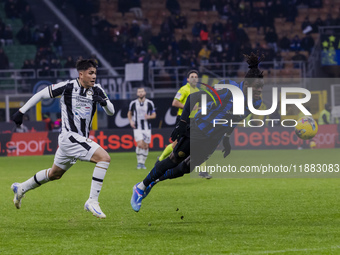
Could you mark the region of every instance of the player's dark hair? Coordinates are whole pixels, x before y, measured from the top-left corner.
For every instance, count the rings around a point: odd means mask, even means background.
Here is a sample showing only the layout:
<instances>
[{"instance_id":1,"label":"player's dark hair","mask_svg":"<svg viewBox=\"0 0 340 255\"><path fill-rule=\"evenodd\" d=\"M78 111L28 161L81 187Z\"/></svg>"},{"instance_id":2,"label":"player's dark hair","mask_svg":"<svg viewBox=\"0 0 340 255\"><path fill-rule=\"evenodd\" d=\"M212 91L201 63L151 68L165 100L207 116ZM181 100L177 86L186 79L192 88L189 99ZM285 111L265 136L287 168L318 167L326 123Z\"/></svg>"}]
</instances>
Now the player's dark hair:
<instances>
[{"instance_id":1,"label":"player's dark hair","mask_svg":"<svg viewBox=\"0 0 340 255\"><path fill-rule=\"evenodd\" d=\"M97 64L96 64L95 60L89 59L81 59L76 62L76 69L79 71L83 71L88 69L92 67L97 68Z\"/></svg>"},{"instance_id":2,"label":"player's dark hair","mask_svg":"<svg viewBox=\"0 0 340 255\"><path fill-rule=\"evenodd\" d=\"M187 74L187 78L191 77L190 76L190 74L195 73L196 73L198 77L199 74L197 70L190 70Z\"/></svg>"},{"instance_id":3,"label":"player's dark hair","mask_svg":"<svg viewBox=\"0 0 340 255\"><path fill-rule=\"evenodd\" d=\"M246 62L247 62L249 66L248 67L249 69L245 77L247 80L247 78L251 79L258 78L263 78L263 72L258 69L259 64L265 57L263 53L260 57L258 51L257 54L251 52L251 54L249 55L244 54L245 59L246 57Z\"/></svg>"}]
</instances>

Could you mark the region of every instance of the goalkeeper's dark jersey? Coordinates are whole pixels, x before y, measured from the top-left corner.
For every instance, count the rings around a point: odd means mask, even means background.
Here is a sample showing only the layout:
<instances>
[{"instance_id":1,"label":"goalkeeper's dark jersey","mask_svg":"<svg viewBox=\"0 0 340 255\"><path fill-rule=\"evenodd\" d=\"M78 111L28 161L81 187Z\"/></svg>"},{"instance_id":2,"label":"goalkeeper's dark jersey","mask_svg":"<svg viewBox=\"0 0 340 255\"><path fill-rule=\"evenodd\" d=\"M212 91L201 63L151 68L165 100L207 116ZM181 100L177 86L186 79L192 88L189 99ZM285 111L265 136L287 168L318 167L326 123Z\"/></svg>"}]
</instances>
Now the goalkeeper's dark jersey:
<instances>
[{"instance_id":1,"label":"goalkeeper's dark jersey","mask_svg":"<svg viewBox=\"0 0 340 255\"><path fill-rule=\"evenodd\" d=\"M222 89L217 91L222 101L222 106L217 99L217 106L212 100L207 102L207 115L202 115L200 109L197 113L193 119L192 118L191 124L201 130L207 137L217 138L222 136L226 133L231 134L233 130L237 126L236 122L240 122L244 119L251 113L248 107L247 102L247 98L245 97L244 115L233 115L233 100L232 93L227 89ZM243 93L243 89L244 81L239 84L234 81L229 80L229 84L237 86ZM229 122L225 124L220 124L213 126L214 119L224 119ZM256 110L261 106L262 99L257 100L253 100L253 105ZM231 125L231 119L233 124Z\"/></svg>"}]
</instances>

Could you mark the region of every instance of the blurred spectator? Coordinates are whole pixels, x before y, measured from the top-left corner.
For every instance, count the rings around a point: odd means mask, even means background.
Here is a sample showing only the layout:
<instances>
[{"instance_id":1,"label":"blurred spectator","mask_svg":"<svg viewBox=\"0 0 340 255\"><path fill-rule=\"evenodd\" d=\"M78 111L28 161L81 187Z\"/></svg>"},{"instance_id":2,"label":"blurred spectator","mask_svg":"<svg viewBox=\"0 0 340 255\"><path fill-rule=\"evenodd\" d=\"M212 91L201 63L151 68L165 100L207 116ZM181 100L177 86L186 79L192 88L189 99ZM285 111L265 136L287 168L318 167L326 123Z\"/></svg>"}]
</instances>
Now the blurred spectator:
<instances>
[{"instance_id":1,"label":"blurred spectator","mask_svg":"<svg viewBox=\"0 0 340 255\"><path fill-rule=\"evenodd\" d=\"M31 10L30 6L27 4L25 7L25 9L21 15L21 19L23 23L24 24L31 28L32 27L35 25L35 17L32 11Z\"/></svg>"},{"instance_id":2,"label":"blurred spectator","mask_svg":"<svg viewBox=\"0 0 340 255\"><path fill-rule=\"evenodd\" d=\"M307 51L308 51L310 54L314 46L314 40L311 35L306 35L301 41L301 46L302 50Z\"/></svg>"},{"instance_id":3,"label":"blurred spectator","mask_svg":"<svg viewBox=\"0 0 340 255\"><path fill-rule=\"evenodd\" d=\"M132 38L133 36L133 38L137 36L139 34L140 30L139 24L138 24L137 20L133 20L132 23L130 30L130 34Z\"/></svg>"},{"instance_id":4,"label":"blurred spectator","mask_svg":"<svg viewBox=\"0 0 340 255\"><path fill-rule=\"evenodd\" d=\"M201 22L196 22L193 27L192 30L192 35L195 37L201 36L200 35L202 24Z\"/></svg>"},{"instance_id":5,"label":"blurred spectator","mask_svg":"<svg viewBox=\"0 0 340 255\"><path fill-rule=\"evenodd\" d=\"M289 39L286 34L279 40L279 46L282 51L289 51L290 49L290 45L291 43Z\"/></svg>"},{"instance_id":6,"label":"blurred spectator","mask_svg":"<svg viewBox=\"0 0 340 255\"><path fill-rule=\"evenodd\" d=\"M205 20L203 20L201 27L200 34L200 38L202 42L207 42L209 38L209 35L207 25Z\"/></svg>"},{"instance_id":7,"label":"blurred spectator","mask_svg":"<svg viewBox=\"0 0 340 255\"><path fill-rule=\"evenodd\" d=\"M172 14L176 14L180 13L180 6L177 0L167 0L166 3L166 7L171 13Z\"/></svg>"},{"instance_id":8,"label":"blurred spectator","mask_svg":"<svg viewBox=\"0 0 340 255\"><path fill-rule=\"evenodd\" d=\"M144 19L140 27L140 34L142 37L145 43L149 41L151 39L152 35L152 28L148 20L149 19Z\"/></svg>"},{"instance_id":9,"label":"blurred spectator","mask_svg":"<svg viewBox=\"0 0 340 255\"><path fill-rule=\"evenodd\" d=\"M4 34L5 27L5 23L3 22L1 18L0 19L0 40L1 44L0 47L5 45L5 41L3 36Z\"/></svg>"},{"instance_id":10,"label":"blurred spectator","mask_svg":"<svg viewBox=\"0 0 340 255\"><path fill-rule=\"evenodd\" d=\"M208 49L207 44L203 44L203 46L198 55L199 60L201 64L207 64L209 63L209 59L210 57L211 51Z\"/></svg>"},{"instance_id":11,"label":"blurred spectator","mask_svg":"<svg viewBox=\"0 0 340 255\"><path fill-rule=\"evenodd\" d=\"M308 16L307 15L301 25L301 30L303 31L308 27L310 26L311 28L312 24L310 21Z\"/></svg>"},{"instance_id":12,"label":"blurred spectator","mask_svg":"<svg viewBox=\"0 0 340 255\"><path fill-rule=\"evenodd\" d=\"M34 69L34 65L31 64L33 63L29 60L27 58L24 62L23 67L22 65L21 69ZM21 72L21 76L26 77L32 76L35 74L31 72Z\"/></svg>"},{"instance_id":13,"label":"blurred spectator","mask_svg":"<svg viewBox=\"0 0 340 255\"><path fill-rule=\"evenodd\" d=\"M165 17L161 25L160 32L160 36L163 36L168 38L172 36L174 31L174 26L170 19L171 18Z\"/></svg>"},{"instance_id":14,"label":"blurred spectator","mask_svg":"<svg viewBox=\"0 0 340 255\"><path fill-rule=\"evenodd\" d=\"M187 18L185 13L183 13L175 16L178 18L176 19L177 21L178 28L184 29L187 28Z\"/></svg>"},{"instance_id":15,"label":"blurred spectator","mask_svg":"<svg viewBox=\"0 0 340 255\"><path fill-rule=\"evenodd\" d=\"M340 24L340 12L338 12L338 14L334 22L335 27L336 26L339 26Z\"/></svg>"},{"instance_id":16,"label":"blurred spectator","mask_svg":"<svg viewBox=\"0 0 340 255\"><path fill-rule=\"evenodd\" d=\"M154 68L161 67L161 63L156 55L152 54L148 64L149 68L152 67L156 67Z\"/></svg>"},{"instance_id":17,"label":"blurred spectator","mask_svg":"<svg viewBox=\"0 0 340 255\"><path fill-rule=\"evenodd\" d=\"M19 31L16 36L20 44L31 44L32 42L32 36L30 28L25 24Z\"/></svg>"},{"instance_id":18,"label":"blurred spectator","mask_svg":"<svg viewBox=\"0 0 340 255\"><path fill-rule=\"evenodd\" d=\"M24 133L29 132L28 127L23 124L19 125L17 125L13 128L12 132L15 133Z\"/></svg>"},{"instance_id":19,"label":"blurred spectator","mask_svg":"<svg viewBox=\"0 0 340 255\"><path fill-rule=\"evenodd\" d=\"M236 31L236 36L237 40L240 44L244 44L248 42L249 42L249 38L245 31L244 30L242 26L243 25L239 25Z\"/></svg>"},{"instance_id":20,"label":"blurred spectator","mask_svg":"<svg viewBox=\"0 0 340 255\"><path fill-rule=\"evenodd\" d=\"M54 121L53 126L53 127L52 131L55 132L60 132L62 127L62 123L61 114L62 113L58 112L56 117L58 118Z\"/></svg>"},{"instance_id":21,"label":"blurred spectator","mask_svg":"<svg viewBox=\"0 0 340 255\"><path fill-rule=\"evenodd\" d=\"M62 66L59 59L57 59L53 58L51 61L50 66L51 69L61 69L62 67Z\"/></svg>"},{"instance_id":22,"label":"blurred spectator","mask_svg":"<svg viewBox=\"0 0 340 255\"><path fill-rule=\"evenodd\" d=\"M6 24L5 30L3 36L6 45L12 45L13 43L13 33L12 28L10 24L8 24L7 26Z\"/></svg>"},{"instance_id":23,"label":"blurred spectator","mask_svg":"<svg viewBox=\"0 0 340 255\"><path fill-rule=\"evenodd\" d=\"M282 62L283 59L280 51L277 51L273 59L274 63L274 69L282 69L284 68L284 64Z\"/></svg>"},{"instance_id":24,"label":"blurred spectator","mask_svg":"<svg viewBox=\"0 0 340 255\"><path fill-rule=\"evenodd\" d=\"M189 65L190 69L195 69L197 70L199 65L198 64L196 56L192 56L189 61Z\"/></svg>"},{"instance_id":25,"label":"blurred spectator","mask_svg":"<svg viewBox=\"0 0 340 255\"><path fill-rule=\"evenodd\" d=\"M9 62L8 57L2 48L0 48L0 69L8 69L9 67Z\"/></svg>"},{"instance_id":26,"label":"blurred spectator","mask_svg":"<svg viewBox=\"0 0 340 255\"><path fill-rule=\"evenodd\" d=\"M325 22L324 20L324 25L327 26L334 26L335 22L335 21L332 17L331 13L328 13Z\"/></svg>"},{"instance_id":27,"label":"blurred spectator","mask_svg":"<svg viewBox=\"0 0 340 255\"><path fill-rule=\"evenodd\" d=\"M124 64L122 60L123 48L123 47L119 41L118 42L118 37L114 36L112 42L112 46L109 54L111 61L112 66L123 66Z\"/></svg>"},{"instance_id":28,"label":"blurred spectator","mask_svg":"<svg viewBox=\"0 0 340 255\"><path fill-rule=\"evenodd\" d=\"M217 33L221 35L222 35L223 31L223 27L222 23L218 20L217 20L212 24L211 33L213 34Z\"/></svg>"},{"instance_id":29,"label":"blurred spectator","mask_svg":"<svg viewBox=\"0 0 340 255\"><path fill-rule=\"evenodd\" d=\"M73 56L69 56L68 55L67 60L64 64L64 68L75 68L75 63L72 57Z\"/></svg>"},{"instance_id":30,"label":"blurred spectator","mask_svg":"<svg viewBox=\"0 0 340 255\"><path fill-rule=\"evenodd\" d=\"M257 28L258 34L260 31L260 29L262 26L264 31L264 19L263 12L261 9L259 10L254 11L252 19L252 26Z\"/></svg>"},{"instance_id":31,"label":"blurred spectator","mask_svg":"<svg viewBox=\"0 0 340 255\"><path fill-rule=\"evenodd\" d=\"M287 6L285 15L286 17L286 21L295 23L295 19L298 13L297 8L294 1L283 0L282 2L286 4L286 6Z\"/></svg>"},{"instance_id":32,"label":"blurred spectator","mask_svg":"<svg viewBox=\"0 0 340 255\"><path fill-rule=\"evenodd\" d=\"M213 44L213 49L220 53L222 52L223 48L223 42L222 37L216 30L216 32L213 36L212 40Z\"/></svg>"},{"instance_id":33,"label":"blurred spectator","mask_svg":"<svg viewBox=\"0 0 340 255\"><path fill-rule=\"evenodd\" d=\"M313 33L317 33L319 32L318 28L319 30L319 26L324 26L324 22L322 21L320 17L319 16L313 24Z\"/></svg>"},{"instance_id":34,"label":"blurred spectator","mask_svg":"<svg viewBox=\"0 0 340 255\"><path fill-rule=\"evenodd\" d=\"M42 28L42 32L44 36L43 37L43 47L48 47L52 41L51 31L50 30L49 26L45 24Z\"/></svg>"},{"instance_id":35,"label":"blurred spectator","mask_svg":"<svg viewBox=\"0 0 340 255\"><path fill-rule=\"evenodd\" d=\"M300 51L301 49L301 41L298 35L294 35L296 36L291 40L290 49L293 51Z\"/></svg>"},{"instance_id":36,"label":"blurred spectator","mask_svg":"<svg viewBox=\"0 0 340 255\"><path fill-rule=\"evenodd\" d=\"M50 117L50 113L46 112L48 113L43 114L42 118L43 118L44 123L45 121L45 130L47 131L51 131L53 128L53 123Z\"/></svg>"},{"instance_id":37,"label":"blurred spectator","mask_svg":"<svg viewBox=\"0 0 340 255\"><path fill-rule=\"evenodd\" d=\"M187 38L185 34L183 34L181 39L178 43L178 45L180 52L184 52L189 51L191 47L191 43L190 42Z\"/></svg>"},{"instance_id":38,"label":"blurred spectator","mask_svg":"<svg viewBox=\"0 0 340 255\"><path fill-rule=\"evenodd\" d=\"M302 54L298 51L296 51L294 56L292 58L293 61L303 61L305 62L307 60L306 56ZM294 68L300 68L300 65L296 64L294 64Z\"/></svg>"},{"instance_id":39,"label":"blurred spectator","mask_svg":"<svg viewBox=\"0 0 340 255\"><path fill-rule=\"evenodd\" d=\"M201 49L202 48L202 44L200 40L199 41L198 37L194 37L191 43L192 48L191 46L191 48L194 53L195 57Z\"/></svg>"},{"instance_id":40,"label":"blurred spectator","mask_svg":"<svg viewBox=\"0 0 340 255\"><path fill-rule=\"evenodd\" d=\"M8 19L12 19L19 18L19 13L16 6L16 2L13 0L7 0L5 3L4 9L5 11L6 16Z\"/></svg>"},{"instance_id":41,"label":"blurred spectator","mask_svg":"<svg viewBox=\"0 0 340 255\"><path fill-rule=\"evenodd\" d=\"M53 45L55 49L56 55L60 58L62 58L63 54L62 45L62 34L58 24L56 24L55 23L54 28L52 35L53 41Z\"/></svg>"},{"instance_id":42,"label":"blurred spectator","mask_svg":"<svg viewBox=\"0 0 340 255\"><path fill-rule=\"evenodd\" d=\"M165 60L164 65L166 67L176 66L176 61L173 56L172 54L169 54ZM167 71L167 72L172 74L173 72L173 70L169 71Z\"/></svg>"},{"instance_id":43,"label":"blurred spectator","mask_svg":"<svg viewBox=\"0 0 340 255\"><path fill-rule=\"evenodd\" d=\"M129 2L129 7L130 7L129 11L134 13L136 18L140 19L143 18L143 13L141 8L141 4L140 0L130 0L126 2Z\"/></svg>"},{"instance_id":44,"label":"blurred spectator","mask_svg":"<svg viewBox=\"0 0 340 255\"><path fill-rule=\"evenodd\" d=\"M276 53L277 51L277 43L278 37L274 29L275 28L269 28L269 29L265 36L265 39L269 47L272 48Z\"/></svg>"}]
</instances>

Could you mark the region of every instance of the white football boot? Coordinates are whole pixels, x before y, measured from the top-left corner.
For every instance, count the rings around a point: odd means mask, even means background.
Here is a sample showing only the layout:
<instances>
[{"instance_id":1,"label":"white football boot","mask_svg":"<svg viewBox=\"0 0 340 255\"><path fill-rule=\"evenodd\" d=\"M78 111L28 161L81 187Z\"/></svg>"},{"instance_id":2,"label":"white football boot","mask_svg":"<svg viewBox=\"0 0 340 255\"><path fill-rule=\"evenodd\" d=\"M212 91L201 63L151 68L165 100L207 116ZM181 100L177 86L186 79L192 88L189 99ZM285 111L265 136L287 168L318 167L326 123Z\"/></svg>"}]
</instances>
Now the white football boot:
<instances>
[{"instance_id":1,"label":"white football boot","mask_svg":"<svg viewBox=\"0 0 340 255\"><path fill-rule=\"evenodd\" d=\"M11 185L11 189L12 189L14 193L14 197L13 201L15 206L16 206L17 209L20 209L21 207L21 201L24 196L24 194L20 186L20 183L14 183Z\"/></svg>"},{"instance_id":2,"label":"white football boot","mask_svg":"<svg viewBox=\"0 0 340 255\"><path fill-rule=\"evenodd\" d=\"M92 212L93 215L99 218L103 218L102 219L106 218L106 216L102 211L99 205L99 202L95 200L91 199L88 199L85 204L84 206L84 210Z\"/></svg>"}]
</instances>

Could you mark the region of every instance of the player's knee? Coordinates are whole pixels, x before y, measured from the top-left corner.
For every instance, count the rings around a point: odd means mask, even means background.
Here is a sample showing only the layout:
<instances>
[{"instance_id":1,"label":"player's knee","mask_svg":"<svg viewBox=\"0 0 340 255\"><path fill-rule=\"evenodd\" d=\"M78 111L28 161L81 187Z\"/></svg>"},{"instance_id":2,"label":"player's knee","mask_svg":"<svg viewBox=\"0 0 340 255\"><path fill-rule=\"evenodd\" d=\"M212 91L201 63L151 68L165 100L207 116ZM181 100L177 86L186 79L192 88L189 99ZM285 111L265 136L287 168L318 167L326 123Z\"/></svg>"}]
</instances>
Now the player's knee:
<instances>
[{"instance_id":1,"label":"player's knee","mask_svg":"<svg viewBox=\"0 0 340 255\"><path fill-rule=\"evenodd\" d=\"M61 179L61 178L65 172L66 171L50 171L49 178L51 181L57 180Z\"/></svg>"},{"instance_id":2,"label":"player's knee","mask_svg":"<svg viewBox=\"0 0 340 255\"><path fill-rule=\"evenodd\" d=\"M172 162L177 164L183 161L184 159L185 158L179 157L178 153L173 151L173 153L172 151L169 157L170 158Z\"/></svg>"},{"instance_id":3,"label":"player's knee","mask_svg":"<svg viewBox=\"0 0 340 255\"><path fill-rule=\"evenodd\" d=\"M111 158L110 156L107 152L106 155L103 155L101 160L99 161L109 162L110 164Z\"/></svg>"}]
</instances>

